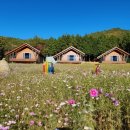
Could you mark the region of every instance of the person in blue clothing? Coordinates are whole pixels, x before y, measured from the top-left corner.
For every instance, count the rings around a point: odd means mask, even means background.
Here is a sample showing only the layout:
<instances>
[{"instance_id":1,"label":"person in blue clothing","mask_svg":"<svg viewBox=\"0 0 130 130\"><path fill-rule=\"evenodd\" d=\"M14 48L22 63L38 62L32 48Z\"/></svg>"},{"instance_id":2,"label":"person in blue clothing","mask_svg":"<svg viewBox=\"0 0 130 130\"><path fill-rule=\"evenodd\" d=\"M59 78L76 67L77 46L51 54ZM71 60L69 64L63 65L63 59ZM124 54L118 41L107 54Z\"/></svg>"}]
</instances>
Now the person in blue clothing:
<instances>
[{"instance_id":1,"label":"person in blue clothing","mask_svg":"<svg viewBox=\"0 0 130 130\"><path fill-rule=\"evenodd\" d=\"M50 73L52 73L51 70L52 72L51 67L51 63L49 63L48 69L48 73L52 74Z\"/></svg>"},{"instance_id":2,"label":"person in blue clothing","mask_svg":"<svg viewBox=\"0 0 130 130\"><path fill-rule=\"evenodd\" d=\"M54 66L52 62L51 65L51 73L54 74Z\"/></svg>"}]
</instances>

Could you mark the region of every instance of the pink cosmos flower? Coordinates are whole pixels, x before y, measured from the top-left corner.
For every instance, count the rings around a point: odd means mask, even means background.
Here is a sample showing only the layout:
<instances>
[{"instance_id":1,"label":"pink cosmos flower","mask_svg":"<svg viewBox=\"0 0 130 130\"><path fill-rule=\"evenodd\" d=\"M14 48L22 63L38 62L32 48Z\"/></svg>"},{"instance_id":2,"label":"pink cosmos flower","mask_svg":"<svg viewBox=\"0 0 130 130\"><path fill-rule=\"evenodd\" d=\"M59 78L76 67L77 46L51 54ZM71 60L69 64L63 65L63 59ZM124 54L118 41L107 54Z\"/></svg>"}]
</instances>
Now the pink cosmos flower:
<instances>
[{"instance_id":1,"label":"pink cosmos flower","mask_svg":"<svg viewBox=\"0 0 130 130\"><path fill-rule=\"evenodd\" d=\"M30 124L30 126L34 125L34 123L35 123L32 119L29 124Z\"/></svg>"},{"instance_id":2,"label":"pink cosmos flower","mask_svg":"<svg viewBox=\"0 0 130 130\"><path fill-rule=\"evenodd\" d=\"M69 101L68 99L68 104L72 105L77 103L74 101L76 100L71 99Z\"/></svg>"},{"instance_id":3,"label":"pink cosmos flower","mask_svg":"<svg viewBox=\"0 0 130 130\"><path fill-rule=\"evenodd\" d=\"M3 127L5 126L0 126L0 130L9 130L9 126Z\"/></svg>"},{"instance_id":4,"label":"pink cosmos flower","mask_svg":"<svg viewBox=\"0 0 130 130\"><path fill-rule=\"evenodd\" d=\"M37 115L33 112L28 113L32 116Z\"/></svg>"},{"instance_id":5,"label":"pink cosmos flower","mask_svg":"<svg viewBox=\"0 0 130 130\"><path fill-rule=\"evenodd\" d=\"M93 89L90 89L89 93L91 97L98 97L99 93L97 89L91 88Z\"/></svg>"},{"instance_id":6,"label":"pink cosmos flower","mask_svg":"<svg viewBox=\"0 0 130 130\"><path fill-rule=\"evenodd\" d=\"M42 122L40 120L38 123L38 126L42 126Z\"/></svg>"}]
</instances>

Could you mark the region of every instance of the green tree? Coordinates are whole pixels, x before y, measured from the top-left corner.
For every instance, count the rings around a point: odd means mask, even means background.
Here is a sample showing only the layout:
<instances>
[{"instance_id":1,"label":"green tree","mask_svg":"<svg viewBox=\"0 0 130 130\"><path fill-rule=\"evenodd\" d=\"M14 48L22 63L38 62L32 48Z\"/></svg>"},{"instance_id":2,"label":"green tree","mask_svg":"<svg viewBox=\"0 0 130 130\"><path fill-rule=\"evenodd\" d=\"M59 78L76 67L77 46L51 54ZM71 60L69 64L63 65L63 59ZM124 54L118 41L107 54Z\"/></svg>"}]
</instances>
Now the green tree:
<instances>
[{"instance_id":1,"label":"green tree","mask_svg":"<svg viewBox=\"0 0 130 130\"><path fill-rule=\"evenodd\" d=\"M3 48L2 44L0 44L0 59L1 61L4 56L4 46Z\"/></svg>"}]
</instances>

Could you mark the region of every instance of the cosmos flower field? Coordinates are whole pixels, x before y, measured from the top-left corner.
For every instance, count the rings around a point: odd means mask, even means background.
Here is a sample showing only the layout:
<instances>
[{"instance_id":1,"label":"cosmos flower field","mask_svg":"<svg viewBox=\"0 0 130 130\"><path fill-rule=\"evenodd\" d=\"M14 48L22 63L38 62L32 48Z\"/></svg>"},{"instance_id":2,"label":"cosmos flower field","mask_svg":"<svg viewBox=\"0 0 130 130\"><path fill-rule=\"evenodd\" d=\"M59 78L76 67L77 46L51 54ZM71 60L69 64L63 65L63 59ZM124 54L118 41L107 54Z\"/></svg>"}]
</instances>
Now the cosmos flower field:
<instances>
[{"instance_id":1,"label":"cosmos flower field","mask_svg":"<svg viewBox=\"0 0 130 130\"><path fill-rule=\"evenodd\" d=\"M101 64L101 68L102 72L98 75L92 73L95 67L95 63L71 64L55 64L55 74L47 74L43 75L42 70L42 64L13 64L13 63L9 65L11 69L11 73L8 77L2 78L0 76L0 130L56 130L56 128L64 128L72 130L126 130L130 129L130 64Z\"/></svg>"}]
</instances>

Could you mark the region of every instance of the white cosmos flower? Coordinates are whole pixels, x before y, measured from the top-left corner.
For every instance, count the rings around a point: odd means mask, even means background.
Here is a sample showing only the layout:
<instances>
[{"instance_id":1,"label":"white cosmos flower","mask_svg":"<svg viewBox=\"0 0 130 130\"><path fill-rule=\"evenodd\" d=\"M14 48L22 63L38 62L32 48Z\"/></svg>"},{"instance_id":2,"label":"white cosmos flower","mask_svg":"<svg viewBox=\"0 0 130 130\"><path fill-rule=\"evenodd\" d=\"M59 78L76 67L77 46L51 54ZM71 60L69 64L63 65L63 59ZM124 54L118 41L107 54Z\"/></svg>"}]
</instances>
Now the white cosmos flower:
<instances>
[{"instance_id":1,"label":"white cosmos flower","mask_svg":"<svg viewBox=\"0 0 130 130\"><path fill-rule=\"evenodd\" d=\"M61 101L60 106L63 106L67 103L63 102L62 102Z\"/></svg>"},{"instance_id":2,"label":"white cosmos flower","mask_svg":"<svg viewBox=\"0 0 130 130\"><path fill-rule=\"evenodd\" d=\"M92 128L90 127L84 126L84 130L92 130Z\"/></svg>"}]
</instances>

